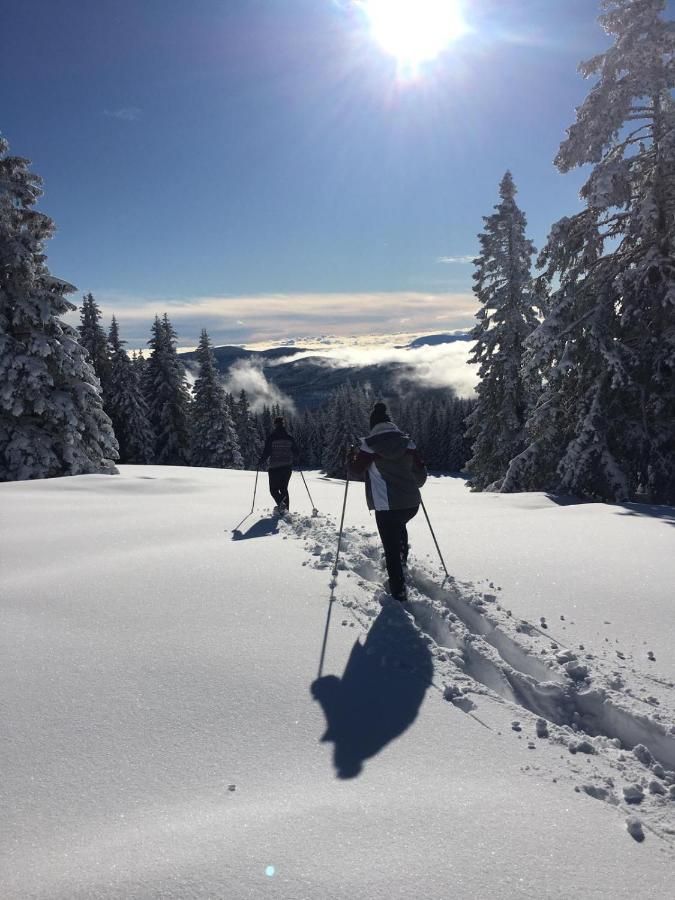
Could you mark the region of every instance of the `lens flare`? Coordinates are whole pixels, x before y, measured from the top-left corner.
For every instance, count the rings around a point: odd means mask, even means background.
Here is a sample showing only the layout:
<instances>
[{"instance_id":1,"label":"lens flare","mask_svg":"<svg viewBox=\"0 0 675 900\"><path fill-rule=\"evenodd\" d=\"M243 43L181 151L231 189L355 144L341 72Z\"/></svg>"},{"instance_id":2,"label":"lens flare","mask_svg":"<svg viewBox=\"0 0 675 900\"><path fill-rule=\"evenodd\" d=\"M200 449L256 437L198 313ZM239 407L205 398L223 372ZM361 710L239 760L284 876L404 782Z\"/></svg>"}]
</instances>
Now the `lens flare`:
<instances>
[{"instance_id":1,"label":"lens flare","mask_svg":"<svg viewBox=\"0 0 675 900\"><path fill-rule=\"evenodd\" d=\"M396 58L399 65L404 68L416 69L419 65L436 57L452 43L469 30L463 19L459 0L363 0L361 6L369 20L372 36L384 51Z\"/></svg>"}]
</instances>

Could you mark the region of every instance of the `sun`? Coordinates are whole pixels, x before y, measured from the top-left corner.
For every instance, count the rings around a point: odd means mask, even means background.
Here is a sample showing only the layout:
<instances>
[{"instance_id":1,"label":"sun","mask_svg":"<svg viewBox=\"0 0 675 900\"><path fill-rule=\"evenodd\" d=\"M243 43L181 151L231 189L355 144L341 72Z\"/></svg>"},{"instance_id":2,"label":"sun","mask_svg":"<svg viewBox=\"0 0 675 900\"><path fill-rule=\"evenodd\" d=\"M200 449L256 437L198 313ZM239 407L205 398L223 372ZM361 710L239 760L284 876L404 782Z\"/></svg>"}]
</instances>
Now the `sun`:
<instances>
[{"instance_id":1,"label":"sun","mask_svg":"<svg viewBox=\"0 0 675 900\"><path fill-rule=\"evenodd\" d=\"M460 0L362 0L361 5L369 21L372 36L385 52L395 57L400 67L415 70L424 62L434 59L452 42L467 32L468 28L462 17Z\"/></svg>"}]
</instances>

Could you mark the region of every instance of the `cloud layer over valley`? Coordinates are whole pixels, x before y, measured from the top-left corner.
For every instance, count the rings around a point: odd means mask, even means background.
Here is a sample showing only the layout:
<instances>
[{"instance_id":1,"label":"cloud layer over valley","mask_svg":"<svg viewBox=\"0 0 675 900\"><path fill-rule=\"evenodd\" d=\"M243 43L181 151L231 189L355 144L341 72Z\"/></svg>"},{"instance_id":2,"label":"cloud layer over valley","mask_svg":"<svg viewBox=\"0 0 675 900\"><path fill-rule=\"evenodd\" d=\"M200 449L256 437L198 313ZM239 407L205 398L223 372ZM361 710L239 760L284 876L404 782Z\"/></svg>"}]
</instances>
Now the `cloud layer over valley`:
<instances>
[{"instance_id":1,"label":"cloud layer over valley","mask_svg":"<svg viewBox=\"0 0 675 900\"><path fill-rule=\"evenodd\" d=\"M271 369L290 363L297 364L304 359L311 359L314 364L337 369L361 369L371 366L396 366L396 387L403 387L407 382L427 388L451 388L459 397L473 397L477 380L476 367L468 363L468 357L474 342L462 340L434 346L391 346L363 343L304 350L296 355L275 360L269 364Z\"/></svg>"}]
</instances>

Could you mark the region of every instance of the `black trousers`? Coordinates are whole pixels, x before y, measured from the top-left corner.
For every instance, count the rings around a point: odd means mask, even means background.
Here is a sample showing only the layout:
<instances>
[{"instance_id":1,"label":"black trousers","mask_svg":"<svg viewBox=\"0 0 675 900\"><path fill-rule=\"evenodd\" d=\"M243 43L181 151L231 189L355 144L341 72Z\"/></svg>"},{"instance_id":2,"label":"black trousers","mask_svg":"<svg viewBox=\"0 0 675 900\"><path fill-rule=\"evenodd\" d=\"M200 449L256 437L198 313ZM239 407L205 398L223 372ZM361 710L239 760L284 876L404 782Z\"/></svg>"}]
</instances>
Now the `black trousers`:
<instances>
[{"instance_id":1,"label":"black trousers","mask_svg":"<svg viewBox=\"0 0 675 900\"><path fill-rule=\"evenodd\" d=\"M289 501L288 486L292 472L292 466L281 466L269 469L268 473L270 493L277 506L282 503L289 509Z\"/></svg>"},{"instance_id":2,"label":"black trousers","mask_svg":"<svg viewBox=\"0 0 675 900\"><path fill-rule=\"evenodd\" d=\"M407 562L409 547L406 524L418 513L419 505L411 508L396 510L376 511L375 516L378 529L383 544L391 594L396 595L402 591L404 586L403 567Z\"/></svg>"}]
</instances>

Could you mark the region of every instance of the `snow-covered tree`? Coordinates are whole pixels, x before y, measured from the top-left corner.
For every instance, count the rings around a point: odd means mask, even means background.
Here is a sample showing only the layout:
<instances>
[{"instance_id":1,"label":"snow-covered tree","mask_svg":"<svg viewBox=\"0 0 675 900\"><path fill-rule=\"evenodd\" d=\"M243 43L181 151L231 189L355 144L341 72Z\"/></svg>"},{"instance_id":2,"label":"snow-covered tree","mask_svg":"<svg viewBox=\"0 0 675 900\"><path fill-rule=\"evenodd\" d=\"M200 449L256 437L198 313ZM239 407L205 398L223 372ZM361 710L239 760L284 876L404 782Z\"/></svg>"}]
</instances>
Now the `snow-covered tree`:
<instances>
[{"instance_id":1,"label":"snow-covered tree","mask_svg":"<svg viewBox=\"0 0 675 900\"><path fill-rule=\"evenodd\" d=\"M117 456L117 445L110 420L103 410L98 380L74 329L59 318L77 307L65 298L76 289L49 274L43 244L53 234L54 226L49 217L32 209L41 193L41 179L28 171L28 160L9 155L7 142L0 136L0 481L116 471L112 462Z\"/></svg>"},{"instance_id":2,"label":"snow-covered tree","mask_svg":"<svg viewBox=\"0 0 675 900\"><path fill-rule=\"evenodd\" d=\"M675 106L672 93L675 83L675 24L663 19L664 0L604 0L600 23L616 40L611 48L580 66L584 77L597 77L555 160L562 173L589 163L593 168L581 194L586 205L582 213L556 222L540 259L548 282L560 281L543 324L532 334L527 362L532 372L543 372L543 390L528 422L529 445L511 463L501 490L550 489L593 498L621 500L640 495L664 502L675 501Z\"/></svg>"},{"instance_id":3,"label":"snow-covered tree","mask_svg":"<svg viewBox=\"0 0 675 900\"><path fill-rule=\"evenodd\" d=\"M141 351L137 351L133 350L131 357L131 361L142 383L145 377L146 362Z\"/></svg>"},{"instance_id":4,"label":"snow-covered tree","mask_svg":"<svg viewBox=\"0 0 675 900\"><path fill-rule=\"evenodd\" d=\"M176 352L176 334L166 314L162 318L156 317L152 329L152 336L148 343L152 351L145 363L144 382L145 394L149 410L150 422L156 437L154 460L159 465L189 465L189 418L190 396L186 380L185 369Z\"/></svg>"},{"instance_id":5,"label":"snow-covered tree","mask_svg":"<svg viewBox=\"0 0 675 900\"><path fill-rule=\"evenodd\" d=\"M273 424L272 413L269 407L264 406L260 413L256 416L256 423L261 447L263 447L267 438L267 437L272 430Z\"/></svg>"},{"instance_id":6,"label":"snow-covered tree","mask_svg":"<svg viewBox=\"0 0 675 900\"><path fill-rule=\"evenodd\" d=\"M102 313L92 294L84 294L80 315L81 324L77 327L80 335L80 342L87 352L90 361L101 384L104 402L107 411L108 380L110 372L110 357L106 334L100 323Z\"/></svg>"},{"instance_id":7,"label":"snow-covered tree","mask_svg":"<svg viewBox=\"0 0 675 900\"><path fill-rule=\"evenodd\" d=\"M243 468L243 462L239 447L239 441L224 389L220 380L212 347L206 330L202 330L197 351L199 370L193 389L193 401L191 415L191 465L198 466L237 469Z\"/></svg>"},{"instance_id":8,"label":"snow-covered tree","mask_svg":"<svg viewBox=\"0 0 675 900\"><path fill-rule=\"evenodd\" d=\"M293 423L293 433L299 449L299 460L303 468L317 469L321 467L324 442L323 441L323 418L319 410L311 411L306 409L296 417Z\"/></svg>"},{"instance_id":9,"label":"snow-covered tree","mask_svg":"<svg viewBox=\"0 0 675 900\"><path fill-rule=\"evenodd\" d=\"M475 261L474 291L481 303L472 335L476 343L469 361L479 365L478 401L469 421L468 436L472 443L473 456L468 465L473 490L482 490L496 485L506 472L510 461L526 447L524 428L532 397L523 376L522 359L526 339L537 324L536 306L541 304L536 298L530 269L534 246L525 234L526 218L514 199L517 192L511 173L506 171L499 186L500 199L493 214L484 218L485 228L479 236L481 252Z\"/></svg>"},{"instance_id":10,"label":"snow-covered tree","mask_svg":"<svg viewBox=\"0 0 675 900\"><path fill-rule=\"evenodd\" d=\"M108 388L107 409L112 420L119 447L120 461L126 463L144 464L153 462L155 437L149 422L148 408L143 392L141 377L138 370L124 348L125 342L120 339L118 323L113 315L108 337L110 360L110 367L108 377Z\"/></svg>"},{"instance_id":11,"label":"snow-covered tree","mask_svg":"<svg viewBox=\"0 0 675 900\"><path fill-rule=\"evenodd\" d=\"M401 429L413 439L422 457L426 459L427 447L427 420L422 401L420 397L407 396L404 403L397 398L390 406L395 421Z\"/></svg>"},{"instance_id":12,"label":"snow-covered tree","mask_svg":"<svg viewBox=\"0 0 675 900\"><path fill-rule=\"evenodd\" d=\"M244 468L250 469L255 468L262 453L263 444L254 418L251 413L247 393L242 389L238 399L234 404L234 420L237 431Z\"/></svg>"},{"instance_id":13,"label":"snow-covered tree","mask_svg":"<svg viewBox=\"0 0 675 900\"><path fill-rule=\"evenodd\" d=\"M329 399L327 413L325 442L322 463L327 474L332 477L346 477L345 452L348 446L353 444L358 446L361 437L368 433L368 394L361 388L355 388L348 383L335 390Z\"/></svg>"},{"instance_id":14,"label":"snow-covered tree","mask_svg":"<svg viewBox=\"0 0 675 900\"><path fill-rule=\"evenodd\" d=\"M472 454L470 441L466 434L469 418L475 407L475 401L469 399L453 398L450 404L447 425L447 439L448 453L445 463L445 471L459 472L465 469Z\"/></svg>"}]
</instances>

